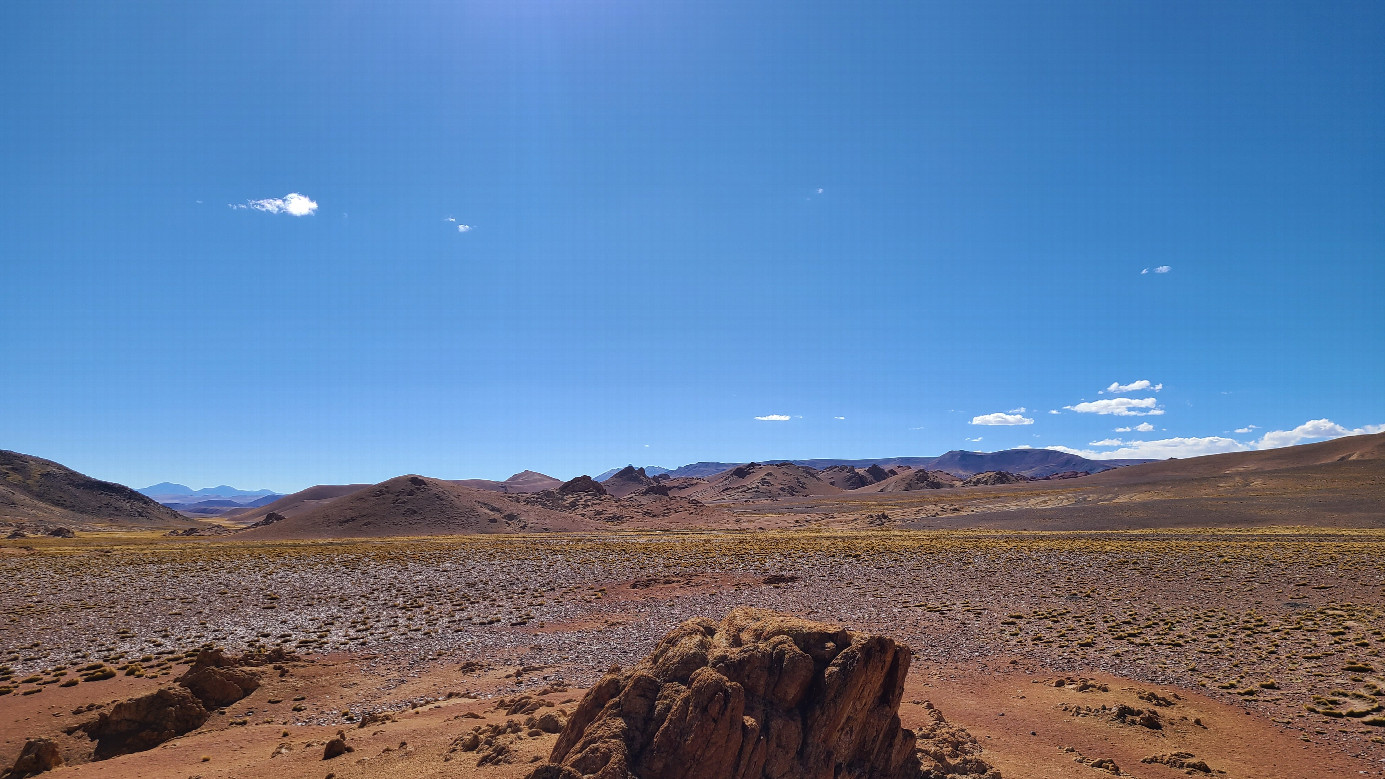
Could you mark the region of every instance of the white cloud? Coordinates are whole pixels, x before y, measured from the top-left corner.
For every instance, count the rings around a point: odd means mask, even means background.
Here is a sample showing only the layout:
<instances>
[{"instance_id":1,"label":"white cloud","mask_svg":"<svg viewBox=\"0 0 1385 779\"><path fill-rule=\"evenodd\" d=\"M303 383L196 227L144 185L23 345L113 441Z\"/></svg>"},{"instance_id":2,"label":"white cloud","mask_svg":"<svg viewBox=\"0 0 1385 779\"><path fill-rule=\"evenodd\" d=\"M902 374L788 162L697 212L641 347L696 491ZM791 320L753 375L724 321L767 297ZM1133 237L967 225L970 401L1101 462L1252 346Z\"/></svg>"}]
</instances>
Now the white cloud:
<instances>
[{"instance_id":1,"label":"white cloud","mask_svg":"<svg viewBox=\"0 0 1385 779\"><path fill-rule=\"evenodd\" d=\"M1029 425L1034 423L1034 419L1025 417L1016 413L996 412L989 414L974 417L969 424L976 425L998 426Z\"/></svg>"},{"instance_id":2,"label":"white cloud","mask_svg":"<svg viewBox=\"0 0 1385 779\"><path fill-rule=\"evenodd\" d=\"M1112 438L1110 439L1105 439L1098 441L1091 442L1087 445L1094 447L1104 447L1119 446L1123 443L1122 439L1116 438Z\"/></svg>"},{"instance_id":3,"label":"white cloud","mask_svg":"<svg viewBox=\"0 0 1385 779\"><path fill-rule=\"evenodd\" d=\"M450 216L445 218L442 220L446 222L455 223L456 222L456 218Z\"/></svg>"},{"instance_id":4,"label":"white cloud","mask_svg":"<svg viewBox=\"0 0 1385 779\"><path fill-rule=\"evenodd\" d=\"M835 416L834 419L840 421L845 420L845 416Z\"/></svg>"},{"instance_id":5,"label":"white cloud","mask_svg":"<svg viewBox=\"0 0 1385 779\"><path fill-rule=\"evenodd\" d=\"M1047 412L1051 415L1056 415L1060 414L1060 411L1056 409L1051 409Z\"/></svg>"},{"instance_id":6,"label":"white cloud","mask_svg":"<svg viewBox=\"0 0 1385 779\"><path fill-rule=\"evenodd\" d=\"M474 229L471 225L463 224L458 224L457 228L459 233L465 233L469 232Z\"/></svg>"},{"instance_id":7,"label":"white cloud","mask_svg":"<svg viewBox=\"0 0 1385 779\"><path fill-rule=\"evenodd\" d=\"M1171 271L1171 266L1167 265L1162 265L1152 268L1145 268L1141 271L1141 275L1146 275L1151 272L1158 274L1164 274Z\"/></svg>"},{"instance_id":8,"label":"white cloud","mask_svg":"<svg viewBox=\"0 0 1385 779\"><path fill-rule=\"evenodd\" d=\"M1348 429L1328 419L1311 420L1291 430L1268 431L1254 446L1258 449L1270 449L1293 445L1313 439L1330 439L1356 435L1371 434L1385 432L1385 425L1369 425L1354 429Z\"/></svg>"},{"instance_id":9,"label":"white cloud","mask_svg":"<svg viewBox=\"0 0 1385 779\"><path fill-rule=\"evenodd\" d=\"M822 194L824 193L824 189L822 188L817 188L816 191L817 194Z\"/></svg>"},{"instance_id":10,"label":"white cloud","mask_svg":"<svg viewBox=\"0 0 1385 779\"><path fill-rule=\"evenodd\" d=\"M1140 399L1134 398L1117 398L1078 403L1064 408L1080 413L1093 413L1102 415L1135 416L1162 415L1164 411L1157 407L1157 400L1153 397Z\"/></svg>"},{"instance_id":11,"label":"white cloud","mask_svg":"<svg viewBox=\"0 0 1385 779\"><path fill-rule=\"evenodd\" d=\"M1028 410L1024 407L1017 407L1019 408L1012 409L1006 412L1010 414L1023 414Z\"/></svg>"},{"instance_id":12,"label":"white cloud","mask_svg":"<svg viewBox=\"0 0 1385 779\"><path fill-rule=\"evenodd\" d=\"M293 216L303 216L312 214L318 209L318 203L306 196L298 193L290 193L282 198L269 198L254 200L249 200L242 204L230 204L231 208L241 210L251 209L274 214L286 213Z\"/></svg>"},{"instance_id":13,"label":"white cloud","mask_svg":"<svg viewBox=\"0 0 1385 779\"><path fill-rule=\"evenodd\" d=\"M792 418L788 415L786 415L770 414L772 415L760 416L753 418L758 421L788 421Z\"/></svg>"},{"instance_id":14,"label":"white cloud","mask_svg":"<svg viewBox=\"0 0 1385 779\"><path fill-rule=\"evenodd\" d=\"M1105 451L1086 450L1057 446L1050 446L1046 448L1078 455L1094 460L1109 459L1166 459L1170 457L1182 458L1247 450L1246 445L1228 438L1214 436L1202 438L1184 438L1180 437L1148 441L1121 442L1121 447ZM1100 445L1106 442L1093 442L1093 446Z\"/></svg>"},{"instance_id":15,"label":"white cloud","mask_svg":"<svg viewBox=\"0 0 1385 779\"><path fill-rule=\"evenodd\" d=\"M1238 434L1246 434L1251 432L1259 427L1255 425L1248 425L1243 427L1235 429L1234 432Z\"/></svg>"},{"instance_id":16,"label":"white cloud","mask_svg":"<svg viewBox=\"0 0 1385 779\"><path fill-rule=\"evenodd\" d=\"M1105 393L1120 394L1138 391L1151 390L1157 392L1163 389L1162 383L1154 384L1144 378L1124 385L1114 382L1104 390L1100 392Z\"/></svg>"},{"instance_id":17,"label":"white cloud","mask_svg":"<svg viewBox=\"0 0 1385 779\"><path fill-rule=\"evenodd\" d=\"M974 438L966 438L965 440L969 442L981 442L983 439L983 437L979 436Z\"/></svg>"},{"instance_id":18,"label":"white cloud","mask_svg":"<svg viewBox=\"0 0 1385 779\"><path fill-rule=\"evenodd\" d=\"M1134 431L1139 432L1150 432L1155 429L1154 425L1147 422L1144 422L1134 426L1121 427L1114 429L1114 432L1130 432Z\"/></svg>"}]
</instances>

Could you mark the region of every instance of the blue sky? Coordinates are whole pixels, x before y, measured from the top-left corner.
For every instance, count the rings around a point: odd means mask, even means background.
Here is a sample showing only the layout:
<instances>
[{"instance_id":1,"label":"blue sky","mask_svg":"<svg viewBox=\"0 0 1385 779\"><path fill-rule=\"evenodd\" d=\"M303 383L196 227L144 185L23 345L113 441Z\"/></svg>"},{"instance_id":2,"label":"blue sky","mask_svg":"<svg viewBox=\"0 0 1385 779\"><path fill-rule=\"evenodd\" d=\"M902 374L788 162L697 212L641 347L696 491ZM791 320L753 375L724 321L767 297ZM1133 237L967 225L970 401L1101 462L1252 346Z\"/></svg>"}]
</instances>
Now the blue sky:
<instances>
[{"instance_id":1,"label":"blue sky","mask_svg":"<svg viewBox=\"0 0 1385 779\"><path fill-rule=\"evenodd\" d=\"M1379 3L901 2L83 3L14 1L0 5L3 177L0 193L0 444L137 487L159 481L294 490L314 483L373 482L402 473L501 478L526 467L565 477L632 462L674 466L696 460L923 455L1051 445L1102 456L1170 456L1313 440L1385 424L1385 98L1385 6Z\"/></svg>"}]
</instances>

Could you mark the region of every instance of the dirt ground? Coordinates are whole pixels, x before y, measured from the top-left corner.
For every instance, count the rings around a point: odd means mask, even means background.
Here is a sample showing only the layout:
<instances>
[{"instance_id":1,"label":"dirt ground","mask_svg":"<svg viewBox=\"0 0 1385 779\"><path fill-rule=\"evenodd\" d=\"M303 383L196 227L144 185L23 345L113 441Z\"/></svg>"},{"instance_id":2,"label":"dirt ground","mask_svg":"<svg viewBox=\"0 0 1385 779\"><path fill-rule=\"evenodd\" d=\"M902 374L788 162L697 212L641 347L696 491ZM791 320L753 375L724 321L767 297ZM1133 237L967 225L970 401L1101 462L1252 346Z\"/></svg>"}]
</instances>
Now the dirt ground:
<instances>
[{"instance_id":1,"label":"dirt ground","mask_svg":"<svg viewBox=\"0 0 1385 779\"><path fill-rule=\"evenodd\" d=\"M341 542L186 541L134 535L7 542L0 551L0 694L0 769L11 764L28 737L54 737L71 764L50 774L125 777L521 777L549 751L556 736L533 727L532 716L570 710L585 688L610 664L633 665L671 626L694 616L719 617L735 605L757 605L893 636L915 651L900 715L906 727L923 722L926 701L981 740L984 758L1010 777L1096 777L1175 777L1207 767L1215 777L1380 776L1385 768L1385 622L1384 531L1263 528L1142 532L788 531L420 538ZM234 651L279 645L301 659L261 670L263 686L196 730L151 750L83 764L91 743L64 731L127 699L173 683L193 649L210 644ZM340 730L354 751L323 761L323 747ZM467 736L480 727L506 749L467 749Z\"/></svg>"}]
</instances>

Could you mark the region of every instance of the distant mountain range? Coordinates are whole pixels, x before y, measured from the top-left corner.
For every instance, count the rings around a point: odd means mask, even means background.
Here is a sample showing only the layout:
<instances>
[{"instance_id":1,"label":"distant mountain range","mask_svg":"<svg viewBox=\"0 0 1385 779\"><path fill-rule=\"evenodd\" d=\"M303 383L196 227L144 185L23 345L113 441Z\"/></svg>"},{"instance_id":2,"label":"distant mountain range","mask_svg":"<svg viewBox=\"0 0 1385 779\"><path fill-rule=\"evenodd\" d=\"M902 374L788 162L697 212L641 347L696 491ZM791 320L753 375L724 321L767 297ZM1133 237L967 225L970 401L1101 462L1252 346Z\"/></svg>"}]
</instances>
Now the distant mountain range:
<instances>
[{"instance_id":1,"label":"distant mountain range","mask_svg":"<svg viewBox=\"0 0 1385 779\"><path fill-rule=\"evenodd\" d=\"M136 490L147 496L157 498L177 498L202 500L211 499L255 498L278 494L266 489L252 490L244 490L225 485L207 488L193 489L181 484L163 482Z\"/></svg>"},{"instance_id":2,"label":"distant mountain range","mask_svg":"<svg viewBox=\"0 0 1385 779\"><path fill-rule=\"evenodd\" d=\"M907 466L916 469L946 472L962 478L993 471L1014 473L1033 478L1041 478L1067 472L1097 473L1119 467L1149 462L1150 460L1130 459L1091 460L1080 456L1047 449L1013 449L996 452L977 452L954 450L935 457L892 457L872 459L819 459L763 460L764 463L789 463L821 470L834 466L861 468L878 465L884 468ZM655 466L644 466L645 473L652 477L663 473L673 477L708 477L745 464L740 462L708 462L688 464L671 470ZM603 482L623 469L616 468L595 477Z\"/></svg>"}]
</instances>

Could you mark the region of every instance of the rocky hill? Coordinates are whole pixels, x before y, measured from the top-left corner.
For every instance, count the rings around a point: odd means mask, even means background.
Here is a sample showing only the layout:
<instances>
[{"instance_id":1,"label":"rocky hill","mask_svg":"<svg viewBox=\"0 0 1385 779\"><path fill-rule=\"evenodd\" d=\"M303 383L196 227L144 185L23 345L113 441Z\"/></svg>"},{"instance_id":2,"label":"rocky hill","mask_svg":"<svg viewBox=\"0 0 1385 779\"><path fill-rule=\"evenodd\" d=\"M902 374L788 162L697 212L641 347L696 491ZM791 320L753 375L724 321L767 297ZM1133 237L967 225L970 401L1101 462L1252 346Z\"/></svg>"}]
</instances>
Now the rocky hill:
<instances>
[{"instance_id":1,"label":"rocky hill","mask_svg":"<svg viewBox=\"0 0 1385 779\"><path fill-rule=\"evenodd\" d=\"M510 496L464 486L450 481L407 475L391 479L328 502L312 510L243 532L236 538L313 538L506 533L591 530L600 526L581 517L521 503Z\"/></svg>"},{"instance_id":2,"label":"rocky hill","mask_svg":"<svg viewBox=\"0 0 1385 779\"><path fill-rule=\"evenodd\" d=\"M55 462L7 450L0 450L0 519L13 523L66 524L102 523L107 524L133 524L152 527L184 527L196 524L127 486L91 478Z\"/></svg>"}]
</instances>

